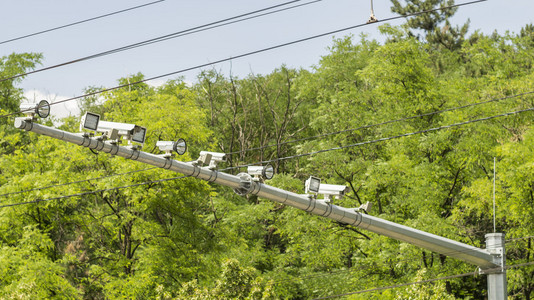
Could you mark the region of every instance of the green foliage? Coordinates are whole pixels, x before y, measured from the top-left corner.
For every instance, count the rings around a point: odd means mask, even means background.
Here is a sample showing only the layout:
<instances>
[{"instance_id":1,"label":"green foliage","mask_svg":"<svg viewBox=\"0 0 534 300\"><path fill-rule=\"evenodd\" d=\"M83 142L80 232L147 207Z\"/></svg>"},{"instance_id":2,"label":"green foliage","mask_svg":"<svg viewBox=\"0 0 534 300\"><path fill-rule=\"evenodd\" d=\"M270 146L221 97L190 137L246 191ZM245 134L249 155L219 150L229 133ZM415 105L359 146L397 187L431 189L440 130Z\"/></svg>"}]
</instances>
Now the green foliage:
<instances>
[{"instance_id":1,"label":"green foliage","mask_svg":"<svg viewBox=\"0 0 534 300\"><path fill-rule=\"evenodd\" d=\"M34 226L25 226L16 246L10 246L2 243L0 250L0 297L12 299L76 299L80 298L79 291L65 279L65 269L60 265L51 260L46 254L50 252L53 247L53 243L49 236L43 233Z\"/></svg>"},{"instance_id":2,"label":"green foliage","mask_svg":"<svg viewBox=\"0 0 534 300\"><path fill-rule=\"evenodd\" d=\"M455 0L407 0L404 6L399 0L391 0L393 5L391 11L404 16L412 15L418 13L416 15L409 18L404 26L408 31L409 35L420 37L417 31L422 30L425 34L426 39L430 45L437 48L451 50L455 51L460 49L468 30L469 24L469 20L463 26L452 26L449 20L454 14L459 7L449 7L454 5ZM438 26L445 21L444 27ZM421 12L429 12L427 13L419 14Z\"/></svg>"},{"instance_id":3,"label":"green foliage","mask_svg":"<svg viewBox=\"0 0 534 300\"><path fill-rule=\"evenodd\" d=\"M482 248L485 234L493 231L492 214L493 158L497 157L497 230L507 234L507 261L509 265L533 261L532 234L534 179L534 132L529 111L440 130L426 130L525 109L532 109L534 88L532 26L527 24L520 33L486 36L477 32L465 38L467 26L453 28L449 21L455 9L411 18L406 26L382 25L381 30L388 38L384 46L363 36L335 39L328 52L311 71L297 70L283 66L266 75L251 74L245 78L226 77L215 71L203 71L191 88L180 80L171 80L158 88L136 83L144 78L141 73L119 79L120 89L87 97L79 102L81 110L99 113L104 120L133 123L149 128L144 151L159 154L155 141L187 139L189 152L179 160L192 161L201 149L228 153L229 161L220 168L273 160L278 174L265 183L301 195L304 181L309 175L319 176L323 182L349 186L348 195L333 204L349 208L372 202L369 214ZM181 175L158 169L144 170L147 166L52 139L12 129L11 121L0 124L0 205L27 204L0 208L0 298L179 299L310 299L413 282L474 271L474 266L411 245L249 195L242 198L229 189L189 177L156 183L151 181ZM481 299L488 296L483 275L407 286L346 296L351 299ZM534 293L533 268L525 267L508 270L509 295L513 299L530 299ZM38 63L41 56L28 54L3 57L0 71L8 75L22 72ZM394 11L402 14L448 5L451 1L414 1L394 2ZM14 111L22 96L12 81L0 87L4 113ZM64 119L60 128L74 132L78 129L77 118ZM91 86L86 92L99 92L104 88ZM426 39L416 38L423 29Z\"/></svg>"},{"instance_id":4,"label":"green foliage","mask_svg":"<svg viewBox=\"0 0 534 300\"><path fill-rule=\"evenodd\" d=\"M237 260L233 259L227 259L222 266L222 272L214 287L209 289L200 287L196 281L185 283L179 293L178 299L265 299L277 299L273 293L271 283L265 283L261 277L257 277L253 268L242 268Z\"/></svg>"}]
</instances>

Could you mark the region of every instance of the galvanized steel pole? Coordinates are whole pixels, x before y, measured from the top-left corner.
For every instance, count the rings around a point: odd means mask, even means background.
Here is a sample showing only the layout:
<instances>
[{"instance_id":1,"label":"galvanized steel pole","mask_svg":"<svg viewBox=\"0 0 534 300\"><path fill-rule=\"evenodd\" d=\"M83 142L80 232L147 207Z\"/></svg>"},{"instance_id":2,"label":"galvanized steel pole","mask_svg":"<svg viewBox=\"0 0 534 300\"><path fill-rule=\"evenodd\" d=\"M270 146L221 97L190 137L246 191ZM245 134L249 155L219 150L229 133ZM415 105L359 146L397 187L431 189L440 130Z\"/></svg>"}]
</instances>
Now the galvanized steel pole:
<instances>
[{"instance_id":1,"label":"galvanized steel pole","mask_svg":"<svg viewBox=\"0 0 534 300\"><path fill-rule=\"evenodd\" d=\"M500 267L488 272L487 271L488 300L496 300L507 299L507 286L506 271L505 264L506 266L505 243L505 235L502 233L490 233L486 235L486 249L491 253L492 253L495 259L495 263L499 265Z\"/></svg>"},{"instance_id":2,"label":"galvanized steel pole","mask_svg":"<svg viewBox=\"0 0 534 300\"><path fill-rule=\"evenodd\" d=\"M504 255L504 243L494 239L488 239L487 250L482 249L412 228L365 214L359 212L354 209L340 207L311 197L307 195L297 194L254 181L246 174L231 175L204 167L200 167L191 163L183 162L144 152L128 147L120 146L94 138L64 131L34 123L26 118L16 118L14 127L52 137L86 147L148 164L230 187L240 194L251 194L293 207L346 224L351 225L421 247L441 254L459 259L478 266L483 270L504 267L504 260L499 258ZM500 272L501 276L490 277L500 282L506 292L506 279L505 272ZM494 250L502 246L502 252ZM505 299L499 296L489 299ZM495 288L489 288L492 294Z\"/></svg>"}]
</instances>

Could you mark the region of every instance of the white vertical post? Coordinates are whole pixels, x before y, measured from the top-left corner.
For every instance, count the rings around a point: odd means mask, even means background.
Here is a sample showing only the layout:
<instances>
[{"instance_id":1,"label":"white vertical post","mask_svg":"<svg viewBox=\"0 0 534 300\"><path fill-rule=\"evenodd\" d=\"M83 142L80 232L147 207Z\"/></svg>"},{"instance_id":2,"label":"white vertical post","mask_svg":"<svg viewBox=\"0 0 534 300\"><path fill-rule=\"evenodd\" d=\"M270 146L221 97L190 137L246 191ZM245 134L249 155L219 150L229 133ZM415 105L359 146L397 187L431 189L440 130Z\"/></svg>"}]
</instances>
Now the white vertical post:
<instances>
[{"instance_id":1,"label":"white vertical post","mask_svg":"<svg viewBox=\"0 0 534 300\"><path fill-rule=\"evenodd\" d=\"M501 266L499 269L487 273L488 296L488 300L503 300L507 299L507 284L505 263L505 246L504 233L490 233L486 235L486 250L494 256L495 262Z\"/></svg>"},{"instance_id":2,"label":"white vertical post","mask_svg":"<svg viewBox=\"0 0 534 300\"><path fill-rule=\"evenodd\" d=\"M495 197L496 183L496 159L494 156L494 166L493 171L494 169L493 184L493 220L494 234L496 231L496 201Z\"/></svg>"}]
</instances>

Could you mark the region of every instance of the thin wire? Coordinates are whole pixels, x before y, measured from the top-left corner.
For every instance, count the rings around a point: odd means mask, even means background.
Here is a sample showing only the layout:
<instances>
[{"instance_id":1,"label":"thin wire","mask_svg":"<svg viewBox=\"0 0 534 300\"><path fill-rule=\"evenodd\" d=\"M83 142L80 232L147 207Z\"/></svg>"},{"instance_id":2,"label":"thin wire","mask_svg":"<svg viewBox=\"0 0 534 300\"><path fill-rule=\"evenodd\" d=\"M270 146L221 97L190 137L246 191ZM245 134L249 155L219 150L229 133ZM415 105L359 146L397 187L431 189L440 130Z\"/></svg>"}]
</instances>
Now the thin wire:
<instances>
[{"instance_id":1,"label":"thin wire","mask_svg":"<svg viewBox=\"0 0 534 300\"><path fill-rule=\"evenodd\" d=\"M408 133L378 139L369 141L361 142L353 144L325 149L301 154L268 160L262 161L257 164L264 164L269 163L302 157L309 156L316 154L339 150L365 145L396 139L409 136L431 132L443 129L447 129L460 126L469 124L493 119L517 114L525 112L533 111L534 107L532 107L527 109L510 112L473 120L432 128ZM230 168L234 169L251 166L255 164L246 164L237 166Z\"/></svg>"},{"instance_id":2,"label":"thin wire","mask_svg":"<svg viewBox=\"0 0 534 300\"><path fill-rule=\"evenodd\" d=\"M21 202L10 204L0 205L0 209L2 208L30 204L55 200L60 200L73 197L81 196L103 192L123 189L135 187L149 184L158 183L190 177L190 175L185 175L183 176L173 177L171 178L161 179L143 182L130 185L115 187L106 189L102 189L93 191L84 192L45 199L38 199L31 201ZM229 169L228 168L220 170L223 171ZM153 168L148 168L151 169Z\"/></svg>"},{"instance_id":3,"label":"thin wire","mask_svg":"<svg viewBox=\"0 0 534 300\"><path fill-rule=\"evenodd\" d=\"M478 119L442 126L418 131L369 141L343 146L320 150L302 154L280 158L266 161L262 161L257 163L224 168L220 171L229 170L261 164L290 159L313 155L315 154L354 147L370 144L386 141L403 137L419 134L450 128L493 119L506 116L517 114L534 110L534 106L532 108L511 112L501 114ZM58 198L59 197L43 200L38 200L8 205L0 206L0 208L9 206L13 206L38 202L57 199L62 199L62 197L70 197L68 196L63 196ZM154 181L138 184L140 185L159 182L158 180ZM82 194L84 195L92 192L87 192ZM80 194L76 194L73 196L77 196ZM137 186L136 184L131 186Z\"/></svg>"},{"instance_id":4,"label":"thin wire","mask_svg":"<svg viewBox=\"0 0 534 300\"><path fill-rule=\"evenodd\" d=\"M12 195L30 192L34 191L38 191L52 188L65 186L90 181L98 180L112 177L117 176L127 175L131 174L145 171L153 169L157 169L157 167L151 167L149 168L143 169L125 172L123 173L119 173L107 175L99 177L92 178L81 180L68 182L60 184L56 184L42 187L35 188L23 190L15 192L0 194L0 197L4 197Z\"/></svg>"},{"instance_id":5,"label":"thin wire","mask_svg":"<svg viewBox=\"0 0 534 300\"><path fill-rule=\"evenodd\" d=\"M166 0L159 0L152 2L121 10L91 18L75 22L60 26L41 31L11 39L5 40L0 42L0 45L3 44L19 40L38 35L65 28L87 22L114 15L125 12L133 10L151 5L165 1Z\"/></svg>"},{"instance_id":6,"label":"thin wire","mask_svg":"<svg viewBox=\"0 0 534 300\"><path fill-rule=\"evenodd\" d=\"M240 22L242 20L227 23L218 26L208 27L210 26L225 22L272 9L294 3L303 0L293 0L291 1L254 11L228 18L221 20L198 26L173 33L161 36L140 42L121 47L80 58L47 67L16 75L0 80L1 82L44 71L68 65L103 56L127 50L174 38L187 35L214 28L231 24L236 22ZM307 3L310 4L318 1ZM249 18L243 20L248 20Z\"/></svg>"},{"instance_id":7,"label":"thin wire","mask_svg":"<svg viewBox=\"0 0 534 300\"><path fill-rule=\"evenodd\" d=\"M337 298L346 296L365 293L383 290L391 289L418 284L428 283L441 280L445 280L458 278L478 275L478 272L470 272L461 274L448 276L437 278L408 283L387 286L347 293L329 296L319 298L315 298L314 300L325 299ZM534 261L530 262L507 266L503 269L510 269L528 266L530 265L534 265ZM484 270L489 272L494 271L499 271L504 268L493 268L495 269Z\"/></svg>"},{"instance_id":8,"label":"thin wire","mask_svg":"<svg viewBox=\"0 0 534 300\"><path fill-rule=\"evenodd\" d=\"M174 180L182 179L191 176L187 175L183 175L185 176L181 176L156 180L144 182L123 186L104 189L96 190L94 191L82 192L74 194L55 197L51 198L43 199L38 199L31 201L22 202L2 205L0 205L0 209L2 208L11 207L28 204L32 204L36 203L45 202L56 200L60 200L64 199L69 198L94 194L102 192L111 191L129 188L141 186L155 183L159 183Z\"/></svg>"},{"instance_id":9,"label":"thin wire","mask_svg":"<svg viewBox=\"0 0 534 300\"><path fill-rule=\"evenodd\" d=\"M517 238L514 238L505 240L505 242L513 242L521 240L534 238L534 235L529 236Z\"/></svg>"},{"instance_id":10,"label":"thin wire","mask_svg":"<svg viewBox=\"0 0 534 300\"><path fill-rule=\"evenodd\" d=\"M531 94L534 94L534 91L530 91L524 93L508 96L503 97L461 106L436 111L422 114L414 116L397 119L358 127L312 136L293 140L259 147L246 149L242 151L237 151L226 153L227 155L236 154L243 152L253 151L292 143L299 142L326 137L339 134L370 128L393 123L405 121L412 119L419 118L432 115L476 106L509 99L523 96Z\"/></svg>"},{"instance_id":11,"label":"thin wire","mask_svg":"<svg viewBox=\"0 0 534 300\"><path fill-rule=\"evenodd\" d=\"M216 25L211 26L207 25L202 25L207 27L195 30L194 29L189 29L184 31L171 34L141 42L118 48L97 54L90 56L86 57L87 59L91 59L132 49L176 38L217 28L225 26L268 15L288 10L299 7L308 5L319 2L324 0L316 0L305 3L296 5L289 7L276 10L269 12L264 13L253 16L231 21ZM222 23L224 21L217 21Z\"/></svg>"},{"instance_id":12,"label":"thin wire","mask_svg":"<svg viewBox=\"0 0 534 300\"><path fill-rule=\"evenodd\" d=\"M337 298L345 296L365 293L383 290L391 289L418 284L427 283L441 280L445 280L464 277L477 275L477 272L470 272L461 274L442 277L414 282L407 283L387 286L370 289L353 292L335 295L328 296L319 298L314 298L314 300L325 299Z\"/></svg>"},{"instance_id":13,"label":"thin wire","mask_svg":"<svg viewBox=\"0 0 534 300\"><path fill-rule=\"evenodd\" d=\"M392 123L397 122L404 121L416 118L442 113L475 106L489 103L533 94L533 91L523 93L494 99L486 101L456 107L432 112L404 118L369 125L365 125L360 127L338 131L314 136L284 142L277 144L273 144L260 147L247 149L242 151L250 151L262 149L269 147L277 146L292 143L308 140L321 138L333 135L369 128ZM0 194L0 197L40 190L74 184L116 176L125 175L133 173L140 172L156 168L156 167L141 170L115 174L94 178L48 186L8 193ZM231 153L225 153L228 155L240 152L229 152Z\"/></svg>"},{"instance_id":14,"label":"thin wire","mask_svg":"<svg viewBox=\"0 0 534 300\"><path fill-rule=\"evenodd\" d=\"M341 274L348 273L353 271L360 271L364 267L365 269L374 268L377 266L375 265L368 264L366 265L358 265L357 270L353 268L346 269L311 275L298 277L294 278L295 280L300 279L300 280L305 279L309 279ZM449 256L453 254L467 253L480 250L478 249L469 249L471 250L454 251L443 253L439 253L431 251L429 252L442 255ZM406 258L398 260L395 260L395 264L411 261L418 258L414 257L409 257L411 258ZM534 238L534 236L528 236L526 237L518 238L506 240L505 243L530 238ZM276 280L272 282L275 284L282 283L286 281L285 279L283 280ZM401 254L405 256L405 253L396 253L396 255L401 255ZM455 259L460 261L460 259ZM411 246L418 247L413 245Z\"/></svg>"},{"instance_id":15,"label":"thin wire","mask_svg":"<svg viewBox=\"0 0 534 300\"><path fill-rule=\"evenodd\" d=\"M367 264L365 265L361 265L355 270L355 268L340 270L323 273L297 277L293 278L293 280L298 280L318 278L328 276L336 275L340 275L344 273L349 273L355 271L362 271L362 268L368 269L372 268L376 268L377 265ZM441 254L436 252L430 251L432 253L436 253L442 255L449 256L454 254L466 253L481 250L479 249L471 249L467 250L446 252ZM408 261L412 261L416 258L412 257L410 258L401 259L394 262L397 264ZM530 238L534 237L534 236L527 236L527 237L505 240L506 243L517 240ZM523 264L518 264L510 266L510 268L519 267L533 263L529 263ZM275 284L283 283L288 280L276 280L271 282ZM484 271L500 270L502 268L492 268ZM403 254L399 252L398 255Z\"/></svg>"},{"instance_id":16,"label":"thin wire","mask_svg":"<svg viewBox=\"0 0 534 300\"><path fill-rule=\"evenodd\" d=\"M74 97L52 103L49 105L54 105L82 98L91 96L110 91L158 79L201 68L224 62L249 56L288 46L318 38L331 35L345 31L369 25L371 25L366 23L356 25L304 38L253 51L245 53L235 56L195 66L164 74L152 77L134 82L113 87ZM381 20L370 24L375 24L381 22L385 22L408 17L415 16L445 9L473 4L487 1L489 0L478 0L473 1L425 11L413 13L409 15L393 17ZM31 72L17 75L12 77L1 79L0 82L12 79L36 72L35 70ZM9 114L0 116L1 117L6 117L20 113L19 112Z\"/></svg>"}]
</instances>

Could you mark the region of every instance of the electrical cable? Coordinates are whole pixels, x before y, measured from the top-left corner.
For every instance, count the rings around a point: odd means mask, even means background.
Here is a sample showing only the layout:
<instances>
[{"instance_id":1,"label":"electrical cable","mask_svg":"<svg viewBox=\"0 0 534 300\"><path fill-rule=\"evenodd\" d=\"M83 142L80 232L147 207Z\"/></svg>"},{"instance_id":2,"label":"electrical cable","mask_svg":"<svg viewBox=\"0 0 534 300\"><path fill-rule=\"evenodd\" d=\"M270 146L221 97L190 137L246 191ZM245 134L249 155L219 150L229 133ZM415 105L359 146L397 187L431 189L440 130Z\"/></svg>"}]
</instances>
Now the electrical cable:
<instances>
[{"instance_id":1,"label":"electrical cable","mask_svg":"<svg viewBox=\"0 0 534 300\"><path fill-rule=\"evenodd\" d=\"M345 273L349 273L353 271L359 272L363 270L367 270L371 268L376 268L376 265L372 265L366 264L368 265L358 265L357 271L353 268L339 270L322 273L315 274L304 276L296 277L293 279L297 280L310 279L323 277L327 276L338 275ZM471 250L453 251L441 254L436 252L430 251L433 255L434 254L449 256L453 254L468 253L472 251L478 251L475 249ZM395 260L395 264L397 265L404 262L412 262L416 259L418 259L421 257L409 257L411 258L406 258L398 260ZM505 243L534 237L534 236L526 236L528 237L517 238L513 239L505 240ZM283 283L287 281L286 279L271 281L275 284ZM396 255L401 255L405 256L405 253L397 252ZM414 247L418 247L413 245L412 245Z\"/></svg>"},{"instance_id":2,"label":"electrical cable","mask_svg":"<svg viewBox=\"0 0 534 300\"><path fill-rule=\"evenodd\" d=\"M267 145L262 147L252 148L243 150L244 152L256 150L303 141L322 138L333 135L374 127L407 120L456 110L503 100L520 97L525 95L534 94L534 91L533 91L523 93L489 100L475 103L432 112L403 118L399 119L382 122L344 130L312 136L276 144ZM118 176L130 174L130 172L113 174L101 177L65 183L64 184L54 185L15 192L10 193L0 194L0 197L6 196L39 190L79 183L85 181L89 181L106 178L114 176ZM156 167L135 171L131 173L153 169ZM240 153L241 151L226 153L226 155Z\"/></svg>"},{"instance_id":3,"label":"electrical cable","mask_svg":"<svg viewBox=\"0 0 534 300\"><path fill-rule=\"evenodd\" d=\"M266 161L262 161L257 163L225 168L219 171L233 170L234 169L262 164L307 156L332 151L376 143L413 135L431 132L443 129L447 129L474 123L493 119L517 114L525 112L533 111L534 107L530 108L511 112L500 114L482 118L442 126L399 135L382 138L353 144L326 149L290 156ZM14 206L22 204L26 204L56 199L61 199L61 197L51 198L52 199L30 201L16 204L6 205L0 206L0 208L10 206ZM157 180L155 181L149 181L145 183L139 184L140 185L160 182ZM72 196L77 196L80 194L76 194ZM61 196L65 198L70 196ZM83 193L84 195L91 192Z\"/></svg>"},{"instance_id":4,"label":"electrical cable","mask_svg":"<svg viewBox=\"0 0 534 300\"><path fill-rule=\"evenodd\" d=\"M315 0L309 2L288 7L248 17L211 26L207 25L202 25L207 27L200 28L195 30L196 27L194 28L167 35L132 44L111 50L110 50L86 57L81 59L84 60L91 59L120 52L140 47L149 45L176 38L217 28L225 26L268 15L280 12L299 7L308 5L319 2L324 0ZM258 11L250 13L231 18L232 19L259 12ZM225 20L214 22L215 23L224 22ZM262 9L262 11L266 9Z\"/></svg>"},{"instance_id":5,"label":"electrical cable","mask_svg":"<svg viewBox=\"0 0 534 300\"><path fill-rule=\"evenodd\" d=\"M329 299L342 297L352 295L365 293L391 289L418 284L428 283L441 280L445 280L478 275L478 272L470 272L466 273L448 276L431 279L423 280L420 281L401 284L387 286L375 288L353 292L335 295L328 296L319 298L315 298L314 300L325 299ZM534 261L530 262L513 265L503 267L505 270L533 265L534 265ZM493 269L484 270L488 272L495 271L499 271L503 268L496 268Z\"/></svg>"},{"instance_id":6,"label":"electrical cable","mask_svg":"<svg viewBox=\"0 0 534 300\"><path fill-rule=\"evenodd\" d=\"M461 106L436 111L408 117L367 125L328 133L302 138L264 146L246 149L241 151L237 151L226 153L224 154L228 155L237 154L244 152L266 149L272 147L277 147L283 145L310 140L318 139L334 135L370 128L393 123L400 122L423 117L452 111L476 106L510 99L520 97L527 95L534 94L534 91L530 91L524 93L508 96L503 97Z\"/></svg>"},{"instance_id":7,"label":"electrical cable","mask_svg":"<svg viewBox=\"0 0 534 300\"><path fill-rule=\"evenodd\" d=\"M169 178L147 181L130 185L115 187L106 189L102 189L93 191L83 192L67 195L50 198L44 199L38 199L31 201L22 202L14 203L10 204L0 205L0 209L2 208L30 204L55 200L59 200L74 197L87 195L102 192L122 189L140 186L149 184L158 183L190 177L189 175L184 175L186 176L181 176ZM155 167L144 169L138 171L144 171L157 168ZM224 171L230 168L226 168L219 171ZM94 179L84 180L87 181Z\"/></svg>"},{"instance_id":8,"label":"electrical cable","mask_svg":"<svg viewBox=\"0 0 534 300\"><path fill-rule=\"evenodd\" d=\"M113 49L76 59L62 63L16 75L4 79L0 79L1 82L44 71L88 60L124 51L170 39L179 37L219 27L224 26L243 21L273 13L306 5L318 2L323 0L317 0L304 4L298 5L288 8L247 18L240 20L229 22L229 21L241 18L283 6L302 1L303 0L294 0L276 5L239 15L202 25L183 30L154 38Z\"/></svg>"},{"instance_id":9,"label":"electrical cable","mask_svg":"<svg viewBox=\"0 0 534 300\"><path fill-rule=\"evenodd\" d=\"M41 187L18 191L16 192L12 192L1 194L0 193L0 197L4 197L12 195L30 192L34 191L38 191L52 188L65 186L85 182L103 179L112 177L117 176L127 175L131 174L145 171L153 169L160 169L156 167L151 167L149 168L143 169L125 172L123 173L119 173L107 175L99 177L92 178L75 181L68 182L59 184L57 184Z\"/></svg>"},{"instance_id":10,"label":"electrical cable","mask_svg":"<svg viewBox=\"0 0 534 300\"><path fill-rule=\"evenodd\" d=\"M60 196L51 198L43 199L38 199L30 201L8 204L0 205L0 209L2 208L11 207L28 204L32 204L42 202L46 202L56 200L60 200L75 197L82 196L104 192L117 190L141 186L155 183L159 183L169 181L181 179L188 177L190 177L188 175L175 177L156 180L144 182L123 186L110 188L91 191L77 193L75 194Z\"/></svg>"},{"instance_id":11,"label":"electrical cable","mask_svg":"<svg viewBox=\"0 0 534 300\"><path fill-rule=\"evenodd\" d=\"M155 1L141 5L136 6L106 14L75 22L60 26L48 29L18 37L2 41L0 41L0 45L3 44L19 40L38 35L65 28L68 27L80 24L91 21L110 16L129 11L144 7L155 4L165 1L166 0L159 0Z\"/></svg>"},{"instance_id":12,"label":"electrical cable","mask_svg":"<svg viewBox=\"0 0 534 300\"><path fill-rule=\"evenodd\" d=\"M312 136L276 144L267 145L262 147L252 148L243 150L244 152L256 150L303 141L314 139L317 139L333 135L369 128L412 119L447 112L485 104L519 97L527 95L534 94L534 91L531 91L523 93L489 100L441 110L404 118L382 122L344 130ZM156 167L130 172L107 175L106 176L65 183L57 185L53 185L31 189L8 193L0 194L0 197L45 189L73 184L116 176L126 175L132 173L153 169ZM228 155L242 152L240 151L235 152L225 153Z\"/></svg>"},{"instance_id":13,"label":"electrical cable","mask_svg":"<svg viewBox=\"0 0 534 300\"><path fill-rule=\"evenodd\" d=\"M160 75L155 76L134 82L113 87L104 89L83 95L65 99L50 104L50 106L95 95L138 84L162 78L205 67L220 63L253 55L288 46L318 38L331 35L345 31L381 22L385 22L433 12L445 9L463 6L487 1L489 0L478 0L473 1L425 11L413 13L408 15L394 17L383 19L373 23L365 23L352 26L324 33L296 40L245 53L240 54L232 57L221 59L208 63L186 68ZM24 76L32 73L30 72L2 79L0 79L0 82ZM20 112L13 113L0 116L1 117L6 117L20 113Z\"/></svg>"},{"instance_id":14,"label":"electrical cable","mask_svg":"<svg viewBox=\"0 0 534 300\"><path fill-rule=\"evenodd\" d=\"M528 236L517 238L515 238L507 239L506 242L516 242L520 240L522 240L534 238L534 235L530 235L532 236Z\"/></svg>"},{"instance_id":15,"label":"electrical cable","mask_svg":"<svg viewBox=\"0 0 534 300\"><path fill-rule=\"evenodd\" d=\"M534 107L531 108L510 112L477 119L431 128L403 134L362 142L320 150L315 151L301 154L268 160L262 161L257 164L264 164L280 161L309 156L317 154L322 153L350 148L377 143L414 135L426 133L465 125L493 119L517 114L525 112L533 111ZM241 168L256 165L256 164L246 164L233 167L229 168L234 169Z\"/></svg>"},{"instance_id":16,"label":"electrical cable","mask_svg":"<svg viewBox=\"0 0 534 300\"><path fill-rule=\"evenodd\" d=\"M401 284L387 286L358 291L335 295L327 296L326 297L314 298L314 300L325 299L329 299L342 297L352 295L365 293L384 290L413 285L417 284L428 283L441 280L445 280L477 275L477 272L470 272L461 274L442 277L432 279L422 280L420 281Z\"/></svg>"}]
</instances>

